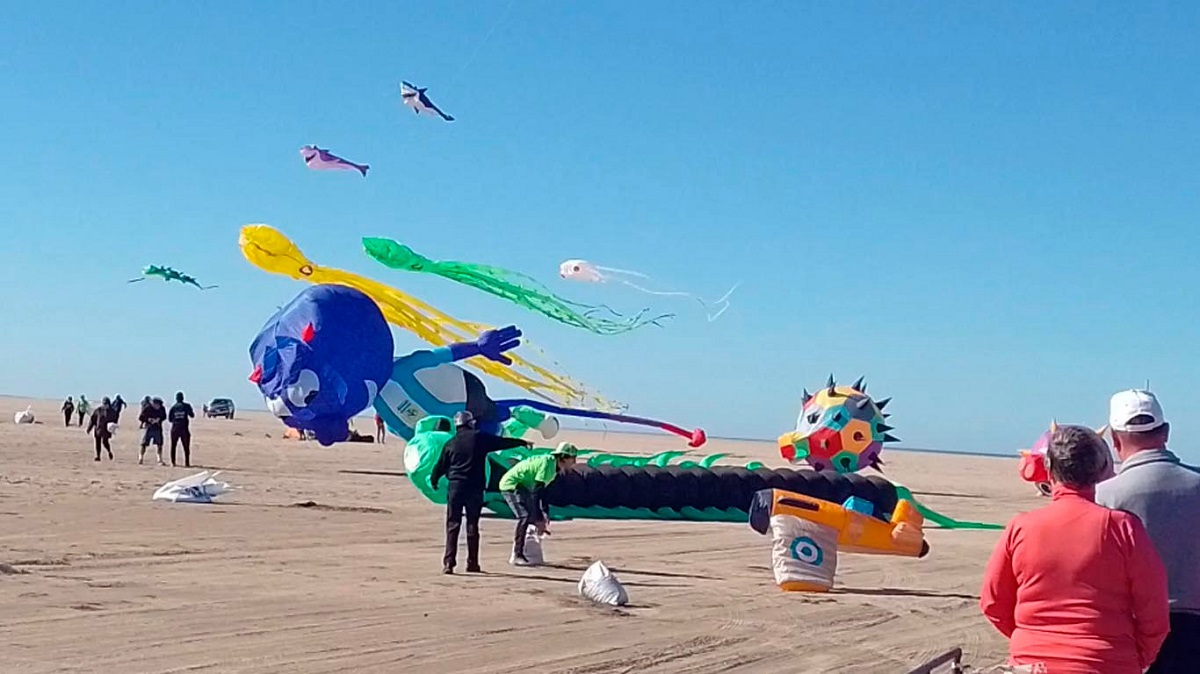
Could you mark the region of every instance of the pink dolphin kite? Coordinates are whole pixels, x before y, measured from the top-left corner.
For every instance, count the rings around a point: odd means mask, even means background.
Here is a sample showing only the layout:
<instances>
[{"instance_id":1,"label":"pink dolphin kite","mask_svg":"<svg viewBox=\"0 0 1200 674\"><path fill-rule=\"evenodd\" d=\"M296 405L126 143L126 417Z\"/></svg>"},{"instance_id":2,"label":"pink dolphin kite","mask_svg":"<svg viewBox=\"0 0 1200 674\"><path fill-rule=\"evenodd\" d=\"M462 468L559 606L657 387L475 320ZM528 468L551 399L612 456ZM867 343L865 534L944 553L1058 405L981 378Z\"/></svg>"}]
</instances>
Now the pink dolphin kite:
<instances>
[{"instance_id":1,"label":"pink dolphin kite","mask_svg":"<svg viewBox=\"0 0 1200 674\"><path fill-rule=\"evenodd\" d=\"M357 170L365 177L370 165L361 165L348 161L314 145L306 145L301 148L300 152L306 164L310 169L319 170Z\"/></svg>"}]
</instances>

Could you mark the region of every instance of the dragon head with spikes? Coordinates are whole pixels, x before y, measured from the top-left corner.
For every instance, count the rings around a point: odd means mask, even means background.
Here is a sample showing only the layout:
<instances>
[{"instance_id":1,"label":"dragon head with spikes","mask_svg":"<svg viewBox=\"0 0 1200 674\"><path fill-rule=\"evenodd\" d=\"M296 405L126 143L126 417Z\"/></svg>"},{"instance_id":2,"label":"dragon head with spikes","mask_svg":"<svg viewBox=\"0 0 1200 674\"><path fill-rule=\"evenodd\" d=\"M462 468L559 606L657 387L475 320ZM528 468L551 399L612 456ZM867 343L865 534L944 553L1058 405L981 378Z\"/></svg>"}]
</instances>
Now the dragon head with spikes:
<instances>
[{"instance_id":1,"label":"dragon head with spikes","mask_svg":"<svg viewBox=\"0 0 1200 674\"><path fill-rule=\"evenodd\" d=\"M813 395L804 390L801 410L795 431L779 436L781 456L793 463L806 462L818 471L832 469L839 473L851 473L870 467L879 470L882 463L880 456L884 443L898 441L888 431L893 430L885 421L886 415L881 411L891 399L876 402L868 396L862 377L851 386L837 386L832 374L825 387Z\"/></svg>"}]
</instances>

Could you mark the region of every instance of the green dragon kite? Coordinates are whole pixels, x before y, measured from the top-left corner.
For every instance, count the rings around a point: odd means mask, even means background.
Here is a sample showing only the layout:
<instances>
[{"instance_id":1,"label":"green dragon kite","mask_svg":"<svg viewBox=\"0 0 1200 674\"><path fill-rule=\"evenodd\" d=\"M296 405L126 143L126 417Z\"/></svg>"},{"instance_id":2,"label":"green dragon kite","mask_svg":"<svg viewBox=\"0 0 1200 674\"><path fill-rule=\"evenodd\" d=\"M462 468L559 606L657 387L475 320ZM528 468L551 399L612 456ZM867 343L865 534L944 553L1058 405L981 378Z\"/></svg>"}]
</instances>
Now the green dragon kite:
<instances>
[{"instance_id":1,"label":"green dragon kite","mask_svg":"<svg viewBox=\"0 0 1200 674\"><path fill-rule=\"evenodd\" d=\"M627 456L580 449L578 466L551 482L547 495L552 519L599 519L678 520L717 522L746 522L753 495L761 489L779 488L838 503L853 495L871 502L879 513L889 515L901 498L910 501L925 518L942 529L1001 529L1002 525L954 520L919 503L907 488L878 476L768 468L756 461L740 466L716 465L726 455L717 453L698 460L680 460L686 452L670 451L648 456ZM446 482L434 489L430 483L430 474L445 444L454 436L452 422L448 417L430 415L420 420L404 451L405 473L415 488L434 504L446 503ZM484 507L502 517L513 517L498 488L501 475L516 462L531 455L549 452L550 448L519 448L489 453L485 469ZM531 425L517 420L505 426L502 435L521 438Z\"/></svg>"},{"instance_id":2,"label":"green dragon kite","mask_svg":"<svg viewBox=\"0 0 1200 674\"><path fill-rule=\"evenodd\" d=\"M142 271L142 277L130 280L126 283L134 283L142 281L150 277L158 277L166 281L177 281L186 284L192 285L202 290L207 290L219 287L215 285L203 286L193 277L176 270L170 267L154 265L148 265Z\"/></svg>"}]
</instances>

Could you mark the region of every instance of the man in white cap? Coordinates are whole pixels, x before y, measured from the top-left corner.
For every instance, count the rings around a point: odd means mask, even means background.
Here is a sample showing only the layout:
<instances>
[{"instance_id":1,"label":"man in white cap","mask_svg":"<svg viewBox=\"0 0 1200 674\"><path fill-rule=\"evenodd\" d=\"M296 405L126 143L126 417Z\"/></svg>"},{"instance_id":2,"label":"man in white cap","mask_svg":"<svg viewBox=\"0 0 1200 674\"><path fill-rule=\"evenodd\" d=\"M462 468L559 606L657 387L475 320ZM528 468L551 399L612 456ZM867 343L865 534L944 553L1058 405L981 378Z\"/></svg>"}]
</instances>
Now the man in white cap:
<instances>
[{"instance_id":1,"label":"man in white cap","mask_svg":"<svg viewBox=\"0 0 1200 674\"><path fill-rule=\"evenodd\" d=\"M1125 390L1111 397L1109 420L1114 449L1122 463L1119 473L1096 487L1096 503L1137 515L1145 526L1167 569L1170 604L1170 632L1148 674L1169 674L1200 671L1200 530L1200 471L1184 464L1166 446L1170 430L1155 394L1145 390Z\"/></svg>"}]
</instances>

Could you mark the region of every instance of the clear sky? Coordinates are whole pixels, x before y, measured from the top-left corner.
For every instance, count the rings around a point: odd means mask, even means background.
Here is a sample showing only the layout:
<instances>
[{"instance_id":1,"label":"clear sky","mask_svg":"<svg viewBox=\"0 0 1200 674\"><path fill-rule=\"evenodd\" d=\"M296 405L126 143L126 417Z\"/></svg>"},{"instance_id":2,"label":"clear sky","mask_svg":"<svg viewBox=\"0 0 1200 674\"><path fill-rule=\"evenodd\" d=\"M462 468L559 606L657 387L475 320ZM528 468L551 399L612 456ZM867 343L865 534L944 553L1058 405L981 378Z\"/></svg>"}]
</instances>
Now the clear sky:
<instances>
[{"instance_id":1,"label":"clear sky","mask_svg":"<svg viewBox=\"0 0 1200 674\"><path fill-rule=\"evenodd\" d=\"M773 438L794 426L801 388L866 375L872 394L894 397L892 422L907 446L1006 453L1030 444L1051 420L1102 425L1111 392L1151 381L1175 426L1175 449L1200 460L1200 391L1197 387L1200 177L1200 6L1172 3L480 2L6 2L0 12L0 123L6 156L0 164L0 392L52 397L188 393L194 401L229 395L248 407L262 406L249 375L248 344L271 313L305 286L250 266L236 247L239 227L262 221L283 230L315 261L388 281L459 318L519 324L571 374L645 414L725 435ZM395 237L431 257L497 264L530 273L573 299L680 312L668 326L608 338L577 331L447 281L387 270L361 253L362 235ZM648 273L662 286L716 297L741 280L730 311L712 324L684 300L649 297L621 287L568 285L555 276L559 261L576 257ZM306 170L297 150L310 142L371 166L369 177ZM172 265L221 288L208 292L159 283L124 284L149 263ZM400 104L399 80L416 81L456 122L418 118ZM409 333L397 333L398 350L421 346Z\"/></svg>"}]
</instances>

